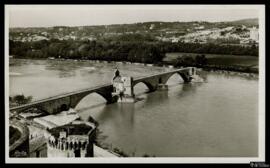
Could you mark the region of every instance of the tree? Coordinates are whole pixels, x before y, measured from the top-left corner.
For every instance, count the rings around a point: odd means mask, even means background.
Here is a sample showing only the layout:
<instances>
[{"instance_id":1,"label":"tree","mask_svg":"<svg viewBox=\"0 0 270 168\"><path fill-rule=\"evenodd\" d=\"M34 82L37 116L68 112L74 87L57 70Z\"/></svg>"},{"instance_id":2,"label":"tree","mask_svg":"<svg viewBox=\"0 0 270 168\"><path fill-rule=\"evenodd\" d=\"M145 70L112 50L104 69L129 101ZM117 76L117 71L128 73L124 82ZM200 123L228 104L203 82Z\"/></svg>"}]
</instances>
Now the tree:
<instances>
[{"instance_id":1,"label":"tree","mask_svg":"<svg viewBox=\"0 0 270 168\"><path fill-rule=\"evenodd\" d=\"M207 64L207 59L204 54L200 55L197 55L195 58L195 64L198 66L203 66Z\"/></svg>"},{"instance_id":2,"label":"tree","mask_svg":"<svg viewBox=\"0 0 270 168\"><path fill-rule=\"evenodd\" d=\"M32 101L32 96L25 97L22 93L22 95L16 95L12 98L9 99L11 100L18 104L19 105L26 104Z\"/></svg>"},{"instance_id":3,"label":"tree","mask_svg":"<svg viewBox=\"0 0 270 168\"><path fill-rule=\"evenodd\" d=\"M184 64L188 66L193 66L195 63L195 61L193 57L191 56L185 56L184 59Z\"/></svg>"}]
</instances>

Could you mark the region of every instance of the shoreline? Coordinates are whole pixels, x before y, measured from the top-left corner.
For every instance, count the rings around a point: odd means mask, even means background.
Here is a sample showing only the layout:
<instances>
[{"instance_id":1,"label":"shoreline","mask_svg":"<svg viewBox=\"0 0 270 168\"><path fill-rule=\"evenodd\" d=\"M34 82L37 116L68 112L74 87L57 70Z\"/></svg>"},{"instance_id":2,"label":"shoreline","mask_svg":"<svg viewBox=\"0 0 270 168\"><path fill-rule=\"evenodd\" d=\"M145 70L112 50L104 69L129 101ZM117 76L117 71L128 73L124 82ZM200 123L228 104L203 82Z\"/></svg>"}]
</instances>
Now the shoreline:
<instances>
[{"instance_id":1,"label":"shoreline","mask_svg":"<svg viewBox=\"0 0 270 168\"><path fill-rule=\"evenodd\" d=\"M259 74L259 72L258 68L251 68L247 66L231 66L215 65L207 65L203 67L198 67L196 68L201 68L206 71L224 71L233 72L244 73Z\"/></svg>"},{"instance_id":2,"label":"shoreline","mask_svg":"<svg viewBox=\"0 0 270 168\"><path fill-rule=\"evenodd\" d=\"M128 64L141 65L150 67L154 66L157 67L176 68L180 68L173 65L173 63L169 62L150 63L131 62L123 61L113 61L97 60L93 60L87 59L89 60L83 59L65 59L61 58L49 59L48 58L44 59L40 58L36 59L22 58L14 58L14 57L10 59L27 60L40 60L59 61L67 61L84 62L103 63L107 63L124 64ZM224 71L233 72L244 73L255 74L259 74L259 69L257 68L252 68L248 66L240 66L232 65L228 66L222 65L213 65L197 66L193 65L193 67L200 68L204 70L205 71ZM188 66L182 66L185 67L190 67Z\"/></svg>"}]
</instances>

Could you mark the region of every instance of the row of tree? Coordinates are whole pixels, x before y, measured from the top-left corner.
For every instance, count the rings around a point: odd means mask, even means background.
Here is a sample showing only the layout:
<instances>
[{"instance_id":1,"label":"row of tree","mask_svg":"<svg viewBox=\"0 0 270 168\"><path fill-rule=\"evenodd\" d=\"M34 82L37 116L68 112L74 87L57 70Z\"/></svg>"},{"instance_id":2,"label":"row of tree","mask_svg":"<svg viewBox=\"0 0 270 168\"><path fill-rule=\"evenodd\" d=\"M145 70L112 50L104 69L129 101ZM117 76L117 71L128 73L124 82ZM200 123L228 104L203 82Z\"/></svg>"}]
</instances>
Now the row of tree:
<instances>
[{"instance_id":1,"label":"row of tree","mask_svg":"<svg viewBox=\"0 0 270 168\"><path fill-rule=\"evenodd\" d=\"M258 56L258 47L254 46L248 47L241 46L221 45L217 45L212 43L208 44L189 43L174 43L154 41L150 37L143 41L144 37L139 37L135 38L129 37L131 38L117 38L117 40L109 39L105 39L97 41L85 41L65 40L61 41L56 39L48 40L50 41L45 40L33 42L24 42L14 41L10 40L10 55L14 55L16 59L17 58L47 58L49 57L75 59L103 60L112 61L126 61L148 63L154 63L161 62L164 57L165 57L165 53L172 52L187 52L198 53L221 54L244 55L249 55Z\"/></svg>"},{"instance_id":2,"label":"row of tree","mask_svg":"<svg viewBox=\"0 0 270 168\"><path fill-rule=\"evenodd\" d=\"M196 55L196 57L195 58L191 56L181 56L177 57L177 58L174 63L175 68L176 67L185 66L189 66L204 67L206 64L207 66L207 61L208 61L204 54L200 55Z\"/></svg>"},{"instance_id":3,"label":"row of tree","mask_svg":"<svg viewBox=\"0 0 270 168\"><path fill-rule=\"evenodd\" d=\"M165 43L160 43L159 46L160 46L162 51L167 52L177 52L194 53L203 54L201 53L208 54L215 54L234 55L243 55L258 56L258 46L254 45L250 46L232 45L220 45L217 43L208 43L204 44L196 43L183 43L185 42L173 43L167 42Z\"/></svg>"},{"instance_id":4,"label":"row of tree","mask_svg":"<svg viewBox=\"0 0 270 168\"><path fill-rule=\"evenodd\" d=\"M209 65L208 60L204 54L200 54L202 55L196 55L195 57L186 55L177 57L175 61L174 62L174 67L189 66L194 66L206 69L207 70L221 70L234 71L250 73L258 73L258 69L250 67L250 66L229 65L214 64L210 64Z\"/></svg>"},{"instance_id":5,"label":"row of tree","mask_svg":"<svg viewBox=\"0 0 270 168\"><path fill-rule=\"evenodd\" d=\"M14 55L16 59L17 58L46 58L50 57L72 59L83 59L96 60L119 61L126 61L148 63L156 63L162 61L165 55L165 53L153 43L145 42L139 42L109 41L75 41L71 40L63 41L55 40L47 41L43 41L31 42L18 42L10 41L10 55Z\"/></svg>"}]
</instances>

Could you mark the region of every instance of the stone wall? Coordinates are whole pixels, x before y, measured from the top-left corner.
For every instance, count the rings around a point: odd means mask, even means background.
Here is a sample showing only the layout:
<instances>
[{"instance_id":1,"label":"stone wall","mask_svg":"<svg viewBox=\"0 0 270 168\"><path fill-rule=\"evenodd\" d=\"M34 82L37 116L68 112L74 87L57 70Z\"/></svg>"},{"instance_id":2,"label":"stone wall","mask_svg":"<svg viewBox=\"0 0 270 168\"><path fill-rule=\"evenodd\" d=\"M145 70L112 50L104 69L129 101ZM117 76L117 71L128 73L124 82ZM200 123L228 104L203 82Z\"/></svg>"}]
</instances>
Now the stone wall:
<instances>
[{"instance_id":1,"label":"stone wall","mask_svg":"<svg viewBox=\"0 0 270 168\"><path fill-rule=\"evenodd\" d=\"M9 146L9 153L10 157L29 157L29 131L28 127L24 124L23 124L18 121L10 121L10 126L18 130L20 133L21 134L19 139L17 139L14 143Z\"/></svg>"},{"instance_id":2,"label":"stone wall","mask_svg":"<svg viewBox=\"0 0 270 168\"><path fill-rule=\"evenodd\" d=\"M47 141L48 157L76 157L75 154L76 152L80 152L79 153L78 157L87 157L87 148L89 148L89 145L94 145L89 143L88 141L67 141L59 139L54 140L50 139Z\"/></svg>"}]
</instances>

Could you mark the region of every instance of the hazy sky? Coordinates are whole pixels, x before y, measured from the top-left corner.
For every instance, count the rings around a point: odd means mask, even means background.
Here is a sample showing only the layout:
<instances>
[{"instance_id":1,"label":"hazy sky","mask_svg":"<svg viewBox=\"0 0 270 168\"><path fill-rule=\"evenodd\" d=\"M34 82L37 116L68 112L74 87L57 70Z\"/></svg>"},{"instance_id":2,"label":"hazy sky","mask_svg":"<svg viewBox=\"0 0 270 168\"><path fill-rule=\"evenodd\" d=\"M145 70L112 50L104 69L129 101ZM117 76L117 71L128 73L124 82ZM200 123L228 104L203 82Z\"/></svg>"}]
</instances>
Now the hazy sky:
<instances>
[{"instance_id":1,"label":"hazy sky","mask_svg":"<svg viewBox=\"0 0 270 168\"><path fill-rule=\"evenodd\" d=\"M248 18L258 18L259 14L258 6L245 5L237 6L228 5L224 6L208 5L209 6L190 5L119 5L46 5L34 5L30 6L24 5L8 5L6 9L6 16L9 16L9 27L39 27L62 26L72 26L95 25L117 24L153 21L211 21L229 21Z\"/></svg>"}]
</instances>

